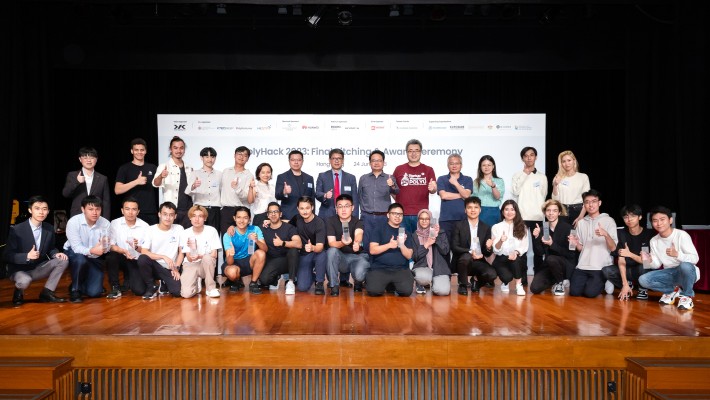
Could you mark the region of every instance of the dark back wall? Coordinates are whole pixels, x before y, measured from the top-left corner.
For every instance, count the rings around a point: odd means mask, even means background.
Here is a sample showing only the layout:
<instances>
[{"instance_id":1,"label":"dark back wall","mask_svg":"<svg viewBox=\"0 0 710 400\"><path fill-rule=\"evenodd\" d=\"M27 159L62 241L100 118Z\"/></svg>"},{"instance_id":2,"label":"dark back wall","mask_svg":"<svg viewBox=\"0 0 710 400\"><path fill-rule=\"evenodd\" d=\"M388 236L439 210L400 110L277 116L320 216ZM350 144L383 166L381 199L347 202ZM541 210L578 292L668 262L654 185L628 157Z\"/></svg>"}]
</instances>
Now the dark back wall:
<instances>
[{"instance_id":1,"label":"dark back wall","mask_svg":"<svg viewBox=\"0 0 710 400\"><path fill-rule=\"evenodd\" d=\"M549 178L557 171L556 155L563 150L574 150L593 187L603 192L603 210L616 218L620 206L633 201L646 208L661 203L678 212L678 223L710 224L708 209L696 203L704 195L700 165L707 101L705 29L701 21L708 15L707 6L680 4L663 10L662 19L631 6L620 7L615 15L602 6L590 15L569 14L559 23L542 25L527 8L516 21L478 17L475 22L452 18L440 24L420 15L393 27L375 19L351 29L326 24L316 30L274 20L240 17L229 23L168 18L132 17L98 8L67 7L59 3L31 15L25 5L13 5L3 20L3 47L10 56L2 61L3 129L5 133L1 200L6 204L39 192L50 198L52 208L69 208L60 193L66 173L78 167L76 152L84 144L99 149L98 169L113 181L118 165L130 160L129 141L140 136L149 142L149 159L156 164L156 113L546 113L548 130L546 170ZM9 209L0 208L0 226L8 226ZM472 169L477 160L465 161ZM7 229L0 229L2 243Z\"/></svg>"}]
</instances>

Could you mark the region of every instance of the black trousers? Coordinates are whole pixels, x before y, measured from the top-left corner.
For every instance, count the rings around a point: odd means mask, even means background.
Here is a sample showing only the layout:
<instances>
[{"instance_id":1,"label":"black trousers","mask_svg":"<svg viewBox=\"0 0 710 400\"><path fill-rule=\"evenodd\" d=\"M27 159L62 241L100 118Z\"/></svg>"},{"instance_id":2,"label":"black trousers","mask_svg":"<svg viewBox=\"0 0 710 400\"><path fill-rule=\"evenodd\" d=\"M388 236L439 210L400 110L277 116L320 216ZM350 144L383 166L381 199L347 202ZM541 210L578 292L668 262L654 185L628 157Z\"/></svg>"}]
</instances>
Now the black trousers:
<instances>
[{"instance_id":1,"label":"black trousers","mask_svg":"<svg viewBox=\"0 0 710 400\"><path fill-rule=\"evenodd\" d=\"M290 248L285 256L281 257L267 257L264 267L259 278L260 282L263 284L271 284L274 282L278 281L278 278L281 274L288 273L290 281L294 281L296 276L296 271L299 261L299 249Z\"/></svg>"}]
</instances>

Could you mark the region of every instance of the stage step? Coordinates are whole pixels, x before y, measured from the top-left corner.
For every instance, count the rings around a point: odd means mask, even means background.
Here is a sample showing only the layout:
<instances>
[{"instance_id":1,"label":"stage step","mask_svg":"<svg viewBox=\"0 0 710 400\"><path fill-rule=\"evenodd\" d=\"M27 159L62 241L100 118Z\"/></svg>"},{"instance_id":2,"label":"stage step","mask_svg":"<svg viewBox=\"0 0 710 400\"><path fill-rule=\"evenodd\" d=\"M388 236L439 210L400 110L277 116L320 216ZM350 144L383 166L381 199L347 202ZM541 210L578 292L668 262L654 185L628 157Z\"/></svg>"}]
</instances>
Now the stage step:
<instances>
[{"instance_id":1,"label":"stage step","mask_svg":"<svg viewBox=\"0 0 710 400\"><path fill-rule=\"evenodd\" d=\"M57 382L61 380L64 381L71 377L72 365L73 358L69 357L0 357L0 389L13 391L24 390L32 390L33 393L40 393L41 390L47 390L52 391L57 390ZM5 398L12 398L0 396L0 399Z\"/></svg>"},{"instance_id":2,"label":"stage step","mask_svg":"<svg viewBox=\"0 0 710 400\"><path fill-rule=\"evenodd\" d=\"M710 399L710 390L702 389L650 389L646 391L646 400L705 400Z\"/></svg>"},{"instance_id":3,"label":"stage step","mask_svg":"<svg viewBox=\"0 0 710 400\"><path fill-rule=\"evenodd\" d=\"M701 394L710 392L710 358L700 358L684 357L682 358L627 358L627 399L651 399L710 398L710 397L697 397ZM652 397L654 396L667 396L665 397ZM653 395L650 391L655 391Z\"/></svg>"},{"instance_id":4,"label":"stage step","mask_svg":"<svg viewBox=\"0 0 710 400\"><path fill-rule=\"evenodd\" d=\"M10 389L0 389L0 400L4 399L21 400L38 400L49 399L54 393L54 391L49 389L18 389L14 390Z\"/></svg>"}]
</instances>

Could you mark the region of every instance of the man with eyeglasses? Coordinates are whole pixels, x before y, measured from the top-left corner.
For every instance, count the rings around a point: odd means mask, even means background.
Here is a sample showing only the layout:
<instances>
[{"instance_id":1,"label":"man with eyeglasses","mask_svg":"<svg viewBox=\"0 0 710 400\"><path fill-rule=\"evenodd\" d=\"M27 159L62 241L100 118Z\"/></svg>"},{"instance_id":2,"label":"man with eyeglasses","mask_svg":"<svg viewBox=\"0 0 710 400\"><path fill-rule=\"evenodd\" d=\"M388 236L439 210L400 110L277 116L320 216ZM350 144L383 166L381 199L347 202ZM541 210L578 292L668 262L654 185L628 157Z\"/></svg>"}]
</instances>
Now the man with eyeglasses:
<instances>
[{"instance_id":1,"label":"man with eyeglasses","mask_svg":"<svg viewBox=\"0 0 710 400\"><path fill-rule=\"evenodd\" d=\"M236 207L241 206L249 207L248 198L248 194L251 181L254 177L250 171L244 167L249 160L251 152L249 148L245 146L240 146L235 149L234 156L234 166L226 168L222 171L220 190L220 201L221 205L220 214L220 233L224 234L234 222L234 218Z\"/></svg>"},{"instance_id":2,"label":"man with eyeglasses","mask_svg":"<svg viewBox=\"0 0 710 400\"><path fill-rule=\"evenodd\" d=\"M358 191L358 201L361 211L361 219L363 223L364 234L363 239L365 250L368 251L370 241L369 238L370 234L384 226L387 221L387 210L392 201L392 196L399 194L399 189L392 175L383 172L385 161L385 154L379 150L373 150L369 156L369 160L371 172L363 175L359 178Z\"/></svg>"},{"instance_id":3,"label":"man with eyeglasses","mask_svg":"<svg viewBox=\"0 0 710 400\"><path fill-rule=\"evenodd\" d=\"M281 210L284 218L289 220L298 215L298 201L303 195L315 200L315 190L313 177L301 170L303 163L303 153L298 150L293 150L288 154L290 170L278 175L275 187L275 198L281 202Z\"/></svg>"},{"instance_id":4,"label":"man with eyeglasses","mask_svg":"<svg viewBox=\"0 0 710 400\"><path fill-rule=\"evenodd\" d=\"M404 212L403 224L411 233L417 229L417 215L420 210L425 209L429 209L429 195L437 192L436 176L432 168L420 162L422 150L422 143L416 139L410 139L405 146L408 162L396 167L393 175L400 188L400 193L395 196L395 200L402 205Z\"/></svg>"},{"instance_id":5,"label":"man with eyeglasses","mask_svg":"<svg viewBox=\"0 0 710 400\"><path fill-rule=\"evenodd\" d=\"M602 271L604 267L613 265L613 258L611 253L616 249L618 241L617 232L617 227L614 220L608 214L599 212L602 203L600 193L592 188L582 194L583 203L586 213L585 217L578 222L576 235L569 235L570 245L574 246L576 251L580 252L577 265L570 279L570 296L581 296L592 298L600 294L604 286L604 277Z\"/></svg>"},{"instance_id":6,"label":"man with eyeglasses","mask_svg":"<svg viewBox=\"0 0 710 400\"><path fill-rule=\"evenodd\" d=\"M285 295L295 295L295 283L296 272L299 261L299 251L302 246L301 239L295 226L282 221L281 206L276 202L272 202L268 205L266 214L268 219L268 225L262 229L264 239L267 245L268 249L266 253L266 262L260 277L260 280L263 285L272 285L277 286L278 281L278 277L282 274L288 273L289 279L285 283Z\"/></svg>"},{"instance_id":7,"label":"man with eyeglasses","mask_svg":"<svg viewBox=\"0 0 710 400\"><path fill-rule=\"evenodd\" d=\"M334 148L329 153L329 162L332 168L319 174L316 183L316 188L315 197L320 203L318 216L325 220L336 215L335 204L337 197L342 194L348 194L354 199L354 208L353 213L356 217L359 216L359 207L357 201L357 184L355 176L342 170L344 163L344 153L342 149Z\"/></svg>"},{"instance_id":8,"label":"man with eyeglasses","mask_svg":"<svg viewBox=\"0 0 710 400\"><path fill-rule=\"evenodd\" d=\"M383 294L389 284L393 284L395 288L395 294L402 296L410 296L413 291L414 278L409 268L409 261L412 257L414 245L411 231L404 230L403 234L399 233L400 227L405 228L402 224L404 213L403 205L394 203L389 206L387 215L388 221L383 227L372 234L369 249L371 260L370 268L366 275L367 291L369 296L379 296Z\"/></svg>"},{"instance_id":9,"label":"man with eyeglasses","mask_svg":"<svg viewBox=\"0 0 710 400\"><path fill-rule=\"evenodd\" d=\"M362 292L362 284L365 278L369 265L366 253L362 250L363 230L362 223L353 213L353 197L348 194L341 194L336 200L337 215L331 217L326 220L326 234L329 247L326 252L328 277L331 296L339 296L339 286L350 287L348 281L343 284L342 275L347 277L349 273L353 275L355 285L354 292ZM340 277L340 285L337 284ZM347 228L347 233L343 231Z\"/></svg>"},{"instance_id":10,"label":"man with eyeglasses","mask_svg":"<svg viewBox=\"0 0 710 400\"><path fill-rule=\"evenodd\" d=\"M82 213L82 200L91 195L101 198L102 217L110 221L111 210L109 185L107 177L95 170L98 158L98 153L94 148L86 147L82 147L79 151L79 161L83 167L77 171L72 171L67 174L66 180L62 191L63 197L71 199L70 218Z\"/></svg>"}]
</instances>

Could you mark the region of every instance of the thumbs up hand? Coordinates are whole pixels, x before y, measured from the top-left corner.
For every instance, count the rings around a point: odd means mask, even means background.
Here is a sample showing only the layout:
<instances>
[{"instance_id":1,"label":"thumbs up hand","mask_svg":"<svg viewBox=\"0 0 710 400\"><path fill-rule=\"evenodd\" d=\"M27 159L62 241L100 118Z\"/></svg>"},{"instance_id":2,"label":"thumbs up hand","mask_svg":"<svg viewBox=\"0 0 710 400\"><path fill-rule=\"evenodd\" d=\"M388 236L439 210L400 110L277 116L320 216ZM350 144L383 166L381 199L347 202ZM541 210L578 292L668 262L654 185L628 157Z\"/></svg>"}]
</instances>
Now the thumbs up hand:
<instances>
[{"instance_id":1,"label":"thumbs up hand","mask_svg":"<svg viewBox=\"0 0 710 400\"><path fill-rule=\"evenodd\" d=\"M633 254L630 250L628 246L628 243L625 243L623 248L620 248L618 251L619 256L622 257L631 257Z\"/></svg>"},{"instance_id":2,"label":"thumbs up hand","mask_svg":"<svg viewBox=\"0 0 710 400\"><path fill-rule=\"evenodd\" d=\"M670 247L666 249L666 254L671 257L677 258L678 254L678 252L676 248L674 242L673 244L672 242Z\"/></svg>"},{"instance_id":3,"label":"thumbs up hand","mask_svg":"<svg viewBox=\"0 0 710 400\"><path fill-rule=\"evenodd\" d=\"M539 236L540 232L540 227L538 223L536 223L535 228L532 233L535 238L537 238Z\"/></svg>"},{"instance_id":4,"label":"thumbs up hand","mask_svg":"<svg viewBox=\"0 0 710 400\"><path fill-rule=\"evenodd\" d=\"M147 177L145 177L142 175L142 171L140 171L138 176L135 181L137 185L145 185L147 182Z\"/></svg>"},{"instance_id":5,"label":"thumbs up hand","mask_svg":"<svg viewBox=\"0 0 710 400\"><path fill-rule=\"evenodd\" d=\"M310 241L310 239L309 239L306 244L304 248L305 251L308 252L312 252L313 250L313 246Z\"/></svg>"},{"instance_id":6,"label":"thumbs up hand","mask_svg":"<svg viewBox=\"0 0 710 400\"><path fill-rule=\"evenodd\" d=\"M77 180L80 184L85 182L85 178L82 172L83 171L79 171L79 172L77 176Z\"/></svg>"},{"instance_id":7,"label":"thumbs up hand","mask_svg":"<svg viewBox=\"0 0 710 400\"><path fill-rule=\"evenodd\" d=\"M283 193L286 195L291 194L292 190L291 186L286 182L284 182L284 188Z\"/></svg>"},{"instance_id":8,"label":"thumbs up hand","mask_svg":"<svg viewBox=\"0 0 710 400\"><path fill-rule=\"evenodd\" d=\"M192 188L193 191L200 187L201 185L201 180L197 176L195 180L193 183Z\"/></svg>"},{"instance_id":9,"label":"thumbs up hand","mask_svg":"<svg viewBox=\"0 0 710 400\"><path fill-rule=\"evenodd\" d=\"M34 260L39 259L39 255L40 257L39 251L36 250L36 246L33 245L31 249L28 253L27 255L27 259L32 260Z\"/></svg>"},{"instance_id":10,"label":"thumbs up hand","mask_svg":"<svg viewBox=\"0 0 710 400\"><path fill-rule=\"evenodd\" d=\"M598 236L605 236L608 234L606 230L602 227L601 223L598 223L598 227L595 230L595 234Z\"/></svg>"},{"instance_id":11,"label":"thumbs up hand","mask_svg":"<svg viewBox=\"0 0 710 400\"><path fill-rule=\"evenodd\" d=\"M428 184L428 189L430 193L435 193L437 189L437 185L434 179L431 179Z\"/></svg>"}]
</instances>

